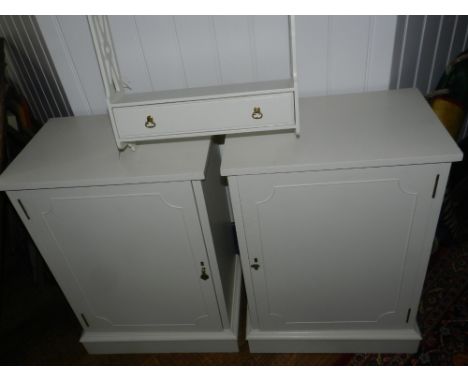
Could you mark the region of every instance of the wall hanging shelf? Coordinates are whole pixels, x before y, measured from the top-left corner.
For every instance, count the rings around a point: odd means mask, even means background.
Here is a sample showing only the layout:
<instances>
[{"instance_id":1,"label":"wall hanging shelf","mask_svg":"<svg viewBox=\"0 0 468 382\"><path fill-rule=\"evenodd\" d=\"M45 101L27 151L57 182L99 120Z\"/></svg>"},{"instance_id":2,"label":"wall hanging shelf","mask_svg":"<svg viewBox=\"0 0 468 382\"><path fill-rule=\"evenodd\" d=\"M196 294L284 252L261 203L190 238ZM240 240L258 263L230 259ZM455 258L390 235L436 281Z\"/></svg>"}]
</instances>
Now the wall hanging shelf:
<instances>
[{"instance_id":1,"label":"wall hanging shelf","mask_svg":"<svg viewBox=\"0 0 468 382\"><path fill-rule=\"evenodd\" d=\"M298 93L296 64L295 25L294 17L290 16L288 22L289 31L290 79L237 84L224 84L215 86L136 93L130 93L126 91L119 68L113 43L110 25L107 16L88 16L90 28L106 93L109 114L118 148L123 149L127 146L134 148L134 144L145 141L215 135L280 130L294 130L299 135Z\"/></svg>"}]
</instances>

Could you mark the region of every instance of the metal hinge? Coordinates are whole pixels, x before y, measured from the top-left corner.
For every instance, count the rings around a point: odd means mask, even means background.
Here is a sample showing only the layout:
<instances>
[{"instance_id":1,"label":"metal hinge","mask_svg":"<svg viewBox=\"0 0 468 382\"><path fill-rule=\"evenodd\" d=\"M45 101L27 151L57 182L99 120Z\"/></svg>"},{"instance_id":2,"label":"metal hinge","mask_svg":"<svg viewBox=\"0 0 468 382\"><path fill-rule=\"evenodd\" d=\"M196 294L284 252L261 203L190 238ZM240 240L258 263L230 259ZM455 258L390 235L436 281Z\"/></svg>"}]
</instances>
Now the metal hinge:
<instances>
[{"instance_id":1,"label":"metal hinge","mask_svg":"<svg viewBox=\"0 0 468 382\"><path fill-rule=\"evenodd\" d=\"M91 327L90 326L84 314L82 313L81 312L81 316L84 322L87 327Z\"/></svg>"},{"instance_id":2,"label":"metal hinge","mask_svg":"<svg viewBox=\"0 0 468 382\"><path fill-rule=\"evenodd\" d=\"M411 309L408 309L406 320L406 323L410 322L409 321L409 320L411 313Z\"/></svg>"},{"instance_id":3,"label":"metal hinge","mask_svg":"<svg viewBox=\"0 0 468 382\"><path fill-rule=\"evenodd\" d=\"M28 213L20 199L17 199L17 201L27 219L30 220L30 217Z\"/></svg>"},{"instance_id":4,"label":"metal hinge","mask_svg":"<svg viewBox=\"0 0 468 382\"><path fill-rule=\"evenodd\" d=\"M432 196L432 198L435 198L437 190L439 179L440 175L438 174L437 174L434 185Z\"/></svg>"}]
</instances>

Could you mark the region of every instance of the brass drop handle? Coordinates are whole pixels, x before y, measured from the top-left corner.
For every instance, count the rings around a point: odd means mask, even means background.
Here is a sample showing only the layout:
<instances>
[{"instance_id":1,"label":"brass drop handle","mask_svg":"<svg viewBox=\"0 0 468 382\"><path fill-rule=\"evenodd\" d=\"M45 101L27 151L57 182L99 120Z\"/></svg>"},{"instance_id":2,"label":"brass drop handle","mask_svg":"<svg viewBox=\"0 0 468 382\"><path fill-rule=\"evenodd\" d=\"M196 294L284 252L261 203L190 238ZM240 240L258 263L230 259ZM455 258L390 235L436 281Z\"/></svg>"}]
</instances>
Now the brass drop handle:
<instances>
[{"instance_id":1,"label":"brass drop handle","mask_svg":"<svg viewBox=\"0 0 468 382\"><path fill-rule=\"evenodd\" d=\"M254 264L251 265L252 268L256 270L258 270L260 267L259 263L258 265L258 260L256 257L254 260Z\"/></svg>"},{"instance_id":2,"label":"brass drop handle","mask_svg":"<svg viewBox=\"0 0 468 382\"><path fill-rule=\"evenodd\" d=\"M201 274L200 278L205 281L209 279L209 277L206 272L206 267L204 267L204 263L202 262L200 263L202 267L201 270Z\"/></svg>"},{"instance_id":3,"label":"brass drop handle","mask_svg":"<svg viewBox=\"0 0 468 382\"><path fill-rule=\"evenodd\" d=\"M259 107L254 107L252 115L253 120L254 119L261 119L263 117L263 113L261 112L261 108Z\"/></svg>"},{"instance_id":4,"label":"brass drop handle","mask_svg":"<svg viewBox=\"0 0 468 382\"><path fill-rule=\"evenodd\" d=\"M150 115L149 114L146 118L145 127L148 128L153 128L157 125L156 124L153 117Z\"/></svg>"}]
</instances>

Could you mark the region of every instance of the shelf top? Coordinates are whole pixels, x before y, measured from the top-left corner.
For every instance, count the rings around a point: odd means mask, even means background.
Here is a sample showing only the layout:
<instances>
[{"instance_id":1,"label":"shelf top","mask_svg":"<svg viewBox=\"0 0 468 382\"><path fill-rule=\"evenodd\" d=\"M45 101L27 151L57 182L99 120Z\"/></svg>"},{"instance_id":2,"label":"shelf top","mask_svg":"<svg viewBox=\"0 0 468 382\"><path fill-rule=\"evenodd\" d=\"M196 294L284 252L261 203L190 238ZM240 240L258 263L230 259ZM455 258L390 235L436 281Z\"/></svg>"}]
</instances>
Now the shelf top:
<instances>
[{"instance_id":1,"label":"shelf top","mask_svg":"<svg viewBox=\"0 0 468 382\"><path fill-rule=\"evenodd\" d=\"M150 103L162 103L191 101L220 98L267 94L285 92L294 90L294 82L291 78L290 79L277 80L247 83L231 84L203 87L159 91L155 92L136 93L118 92L109 99L109 104L113 107L123 107L139 105Z\"/></svg>"},{"instance_id":2,"label":"shelf top","mask_svg":"<svg viewBox=\"0 0 468 382\"><path fill-rule=\"evenodd\" d=\"M135 152L128 149L120 153L116 147L108 115L100 116L74 117L52 119L47 122L31 141L0 176L0 190L13 190L122 184L170 181L199 180L203 179L211 139L207 137L180 141L168 141L157 143L138 145Z\"/></svg>"},{"instance_id":3,"label":"shelf top","mask_svg":"<svg viewBox=\"0 0 468 382\"><path fill-rule=\"evenodd\" d=\"M462 160L462 153L454 141L428 105L421 93L416 89L402 89L398 90L353 94L302 98L299 102L301 133L300 138L292 133L263 133L265 134L231 136L226 139L221 170L221 174L225 176L283 172L324 170L450 162Z\"/></svg>"}]
</instances>

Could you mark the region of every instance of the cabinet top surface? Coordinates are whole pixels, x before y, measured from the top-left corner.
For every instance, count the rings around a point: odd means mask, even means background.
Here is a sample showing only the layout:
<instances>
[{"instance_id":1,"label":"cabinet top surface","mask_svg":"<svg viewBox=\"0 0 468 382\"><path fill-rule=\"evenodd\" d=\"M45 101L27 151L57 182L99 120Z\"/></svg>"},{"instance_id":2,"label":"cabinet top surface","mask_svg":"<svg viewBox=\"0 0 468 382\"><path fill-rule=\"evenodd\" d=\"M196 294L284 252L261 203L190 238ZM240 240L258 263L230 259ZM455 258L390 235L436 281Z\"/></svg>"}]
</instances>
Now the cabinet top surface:
<instances>
[{"instance_id":1,"label":"cabinet top surface","mask_svg":"<svg viewBox=\"0 0 468 382\"><path fill-rule=\"evenodd\" d=\"M0 190L11 190L84 186L171 181L196 180L204 179L204 174L210 143L209 137L178 141L169 141L158 143L138 145L135 152L128 149L120 153L116 147L108 115L61 118L49 120L3 173L0 177Z\"/></svg>"},{"instance_id":2,"label":"cabinet top surface","mask_svg":"<svg viewBox=\"0 0 468 382\"><path fill-rule=\"evenodd\" d=\"M221 171L222 175L241 175L282 172L404 165L460 161L463 155L458 147L425 100L417 88L356 94L301 98L299 102L301 133L300 138L292 133L271 133L231 136L226 138Z\"/></svg>"}]
</instances>

